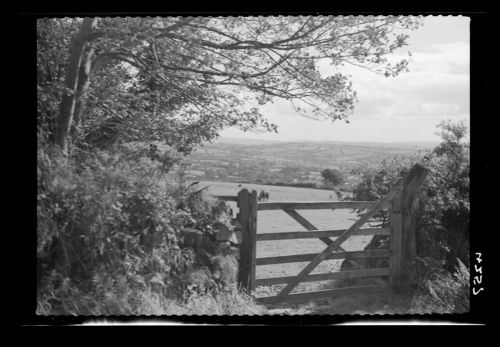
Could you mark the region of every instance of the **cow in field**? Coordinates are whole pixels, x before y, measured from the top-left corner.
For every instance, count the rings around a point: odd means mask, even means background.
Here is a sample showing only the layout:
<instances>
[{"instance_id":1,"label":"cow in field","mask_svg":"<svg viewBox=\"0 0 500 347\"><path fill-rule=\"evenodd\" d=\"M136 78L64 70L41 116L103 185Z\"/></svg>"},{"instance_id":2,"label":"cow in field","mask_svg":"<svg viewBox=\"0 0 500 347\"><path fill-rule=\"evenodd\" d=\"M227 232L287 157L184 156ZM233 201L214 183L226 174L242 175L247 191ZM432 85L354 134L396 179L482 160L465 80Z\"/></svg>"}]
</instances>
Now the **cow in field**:
<instances>
[{"instance_id":1,"label":"cow in field","mask_svg":"<svg viewBox=\"0 0 500 347\"><path fill-rule=\"evenodd\" d=\"M258 201L261 202L266 202L268 201L270 196L270 192L266 190L262 190L259 195L258 197Z\"/></svg>"}]
</instances>

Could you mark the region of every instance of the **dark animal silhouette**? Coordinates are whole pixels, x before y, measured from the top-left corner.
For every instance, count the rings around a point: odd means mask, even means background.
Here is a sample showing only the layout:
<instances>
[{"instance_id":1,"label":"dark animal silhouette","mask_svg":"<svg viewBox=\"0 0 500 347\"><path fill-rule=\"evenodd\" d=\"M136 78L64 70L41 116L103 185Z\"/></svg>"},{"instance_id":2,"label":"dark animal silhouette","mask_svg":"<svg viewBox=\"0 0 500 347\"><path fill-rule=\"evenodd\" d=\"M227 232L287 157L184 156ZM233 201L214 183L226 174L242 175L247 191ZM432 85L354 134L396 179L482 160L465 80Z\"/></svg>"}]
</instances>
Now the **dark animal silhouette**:
<instances>
[{"instance_id":1,"label":"dark animal silhouette","mask_svg":"<svg viewBox=\"0 0 500 347\"><path fill-rule=\"evenodd\" d=\"M258 197L258 201L261 202L266 202L268 201L270 196L270 192L266 190L262 190L259 195Z\"/></svg>"}]
</instances>

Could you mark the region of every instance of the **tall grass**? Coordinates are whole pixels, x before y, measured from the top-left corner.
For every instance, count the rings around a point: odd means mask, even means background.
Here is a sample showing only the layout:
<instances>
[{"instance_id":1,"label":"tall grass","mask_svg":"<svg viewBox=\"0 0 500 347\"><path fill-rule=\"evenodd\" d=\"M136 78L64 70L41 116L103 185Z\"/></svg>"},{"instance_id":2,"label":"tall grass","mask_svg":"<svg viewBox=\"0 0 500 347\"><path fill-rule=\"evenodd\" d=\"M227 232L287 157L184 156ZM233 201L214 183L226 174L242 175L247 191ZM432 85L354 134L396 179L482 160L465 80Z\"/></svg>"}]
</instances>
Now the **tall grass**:
<instances>
[{"instance_id":1,"label":"tall grass","mask_svg":"<svg viewBox=\"0 0 500 347\"><path fill-rule=\"evenodd\" d=\"M425 269L425 273L417 275L413 278L413 282L417 284L415 293L412 299L410 311L411 314L440 313L464 313L469 311L470 307L470 273L468 268L457 258L458 264L454 273L452 274L442 269L437 269L433 266L427 263L419 268ZM413 273L418 272L414 270Z\"/></svg>"},{"instance_id":2,"label":"tall grass","mask_svg":"<svg viewBox=\"0 0 500 347\"><path fill-rule=\"evenodd\" d=\"M54 292L38 301L37 315L79 315L90 316L131 315L155 316L166 315L256 315L265 313L265 308L256 304L251 296L240 290L233 289L228 291L218 290L205 293L191 292L185 294L184 298L172 297L160 293L150 286L143 289L133 288L122 284L114 287L111 291L103 292L94 291L83 294L74 286L69 290L67 286L64 291Z\"/></svg>"}]
</instances>

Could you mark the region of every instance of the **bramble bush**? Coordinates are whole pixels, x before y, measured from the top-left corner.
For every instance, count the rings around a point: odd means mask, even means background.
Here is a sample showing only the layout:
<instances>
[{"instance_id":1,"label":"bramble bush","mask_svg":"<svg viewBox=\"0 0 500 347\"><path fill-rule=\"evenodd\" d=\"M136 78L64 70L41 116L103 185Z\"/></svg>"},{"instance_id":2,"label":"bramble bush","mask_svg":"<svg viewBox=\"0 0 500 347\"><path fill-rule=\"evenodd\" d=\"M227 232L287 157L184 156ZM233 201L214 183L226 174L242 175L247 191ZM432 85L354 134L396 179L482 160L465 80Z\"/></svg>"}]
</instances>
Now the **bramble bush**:
<instances>
[{"instance_id":1,"label":"bramble bush","mask_svg":"<svg viewBox=\"0 0 500 347\"><path fill-rule=\"evenodd\" d=\"M166 297L182 297L181 277L186 270L196 264L196 255L193 249L183 247L182 240L187 231L199 230L208 244L213 241L217 224L230 218L228 207L221 201L208 199L191 187L175 184L166 177L167 184L159 184L160 179L170 170L177 159L165 153L163 158L152 148L142 150L122 148L115 151L96 151L84 154L76 161L65 159L57 149L44 146L38 149L37 182L37 240L39 307L41 312L85 314L93 311L92 305L108 300L110 295L115 297L113 306L99 311L122 312L116 308L118 298L127 301L128 297L137 296L137 291L151 290Z\"/></svg>"}]
</instances>

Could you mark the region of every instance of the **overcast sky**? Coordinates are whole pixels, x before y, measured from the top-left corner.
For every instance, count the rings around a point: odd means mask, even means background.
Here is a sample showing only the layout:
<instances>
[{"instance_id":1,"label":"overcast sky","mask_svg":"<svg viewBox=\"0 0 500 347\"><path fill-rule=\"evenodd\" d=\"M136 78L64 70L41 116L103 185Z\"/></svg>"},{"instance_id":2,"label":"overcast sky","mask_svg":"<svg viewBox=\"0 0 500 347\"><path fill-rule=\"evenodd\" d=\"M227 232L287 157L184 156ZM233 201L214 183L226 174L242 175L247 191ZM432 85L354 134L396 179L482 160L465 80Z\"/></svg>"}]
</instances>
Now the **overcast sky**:
<instances>
[{"instance_id":1,"label":"overcast sky","mask_svg":"<svg viewBox=\"0 0 500 347\"><path fill-rule=\"evenodd\" d=\"M266 133L258 134L249 132L245 133L236 129L227 129L222 132L222 137L246 138L276 140L353 141L372 141L381 142L404 141L437 141L441 138L435 134L437 124L443 120L448 119L469 121L469 87L470 83L469 70L469 18L461 17L429 16L424 19L422 28L410 32L409 45L404 47L400 52L402 58L407 56L407 51L411 51L413 61L410 64L410 72L404 73L394 78L387 78L359 68L350 68L343 70L352 75L353 87L357 92L358 102L355 106L354 115L349 118L350 124L343 121L318 121L305 118L295 113L292 107L286 102L280 101L264 106L262 110L268 119L279 126L279 134Z\"/></svg>"}]
</instances>

